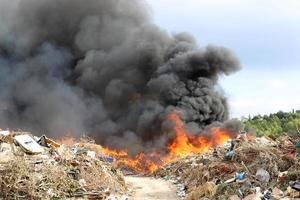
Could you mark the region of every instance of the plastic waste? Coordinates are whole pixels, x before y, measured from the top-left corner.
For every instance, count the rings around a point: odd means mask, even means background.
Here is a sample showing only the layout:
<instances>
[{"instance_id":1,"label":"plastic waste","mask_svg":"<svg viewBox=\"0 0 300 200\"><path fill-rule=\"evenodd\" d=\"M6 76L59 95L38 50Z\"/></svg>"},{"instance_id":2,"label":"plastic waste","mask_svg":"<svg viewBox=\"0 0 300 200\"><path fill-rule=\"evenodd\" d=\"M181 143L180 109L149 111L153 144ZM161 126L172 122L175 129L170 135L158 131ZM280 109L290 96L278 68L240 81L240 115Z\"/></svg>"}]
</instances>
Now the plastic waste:
<instances>
[{"instance_id":1,"label":"plastic waste","mask_svg":"<svg viewBox=\"0 0 300 200\"><path fill-rule=\"evenodd\" d=\"M270 174L265 170L261 168L259 169L258 169L255 176L257 180L262 181L260 182L268 183L270 180Z\"/></svg>"},{"instance_id":2,"label":"plastic waste","mask_svg":"<svg viewBox=\"0 0 300 200\"><path fill-rule=\"evenodd\" d=\"M113 163L114 159L113 161L113 157L108 156L104 155L100 155L99 158L100 160L105 162L112 163Z\"/></svg>"},{"instance_id":3,"label":"plastic waste","mask_svg":"<svg viewBox=\"0 0 300 200\"><path fill-rule=\"evenodd\" d=\"M236 177L236 181L241 181L245 180L246 176L246 173L244 172L236 172L235 179Z\"/></svg>"},{"instance_id":4,"label":"plastic waste","mask_svg":"<svg viewBox=\"0 0 300 200\"><path fill-rule=\"evenodd\" d=\"M234 151L228 151L225 155L225 159L229 160L233 158L232 157L234 156Z\"/></svg>"}]
</instances>

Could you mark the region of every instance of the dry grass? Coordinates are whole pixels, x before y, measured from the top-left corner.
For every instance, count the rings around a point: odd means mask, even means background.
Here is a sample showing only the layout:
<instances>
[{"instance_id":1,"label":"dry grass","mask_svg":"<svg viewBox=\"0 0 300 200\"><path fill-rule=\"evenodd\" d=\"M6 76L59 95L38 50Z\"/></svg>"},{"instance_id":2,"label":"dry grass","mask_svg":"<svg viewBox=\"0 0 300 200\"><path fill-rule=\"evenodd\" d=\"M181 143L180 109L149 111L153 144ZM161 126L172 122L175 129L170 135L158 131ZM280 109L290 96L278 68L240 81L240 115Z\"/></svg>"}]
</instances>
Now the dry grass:
<instances>
[{"instance_id":1,"label":"dry grass","mask_svg":"<svg viewBox=\"0 0 300 200\"><path fill-rule=\"evenodd\" d=\"M95 158L91 158L85 155L72 156L71 160L69 155L67 160L62 157L60 163L50 159L50 157L43 158L38 156L30 155L21 156L16 154L13 160L9 162L0 164L0 199L28 199L32 200L39 199L62 199L70 197L86 198L91 199L105 199L108 190L113 193L121 193L126 190L125 183L122 175L114 167L103 162ZM68 155L72 154L67 147L62 155ZM75 176L70 173L71 170L79 172ZM42 162L35 164L37 160ZM90 146L89 143L83 146Z\"/></svg>"},{"instance_id":2,"label":"dry grass","mask_svg":"<svg viewBox=\"0 0 300 200\"><path fill-rule=\"evenodd\" d=\"M16 157L16 159L12 161L2 167L6 169L0 172L0 189L1 197L5 199L49 199L55 197L65 197L70 196L74 192L80 188L80 185L71 177L65 172L65 168L56 165L42 164L42 166L36 166L24 158L20 158Z\"/></svg>"},{"instance_id":3,"label":"dry grass","mask_svg":"<svg viewBox=\"0 0 300 200\"><path fill-rule=\"evenodd\" d=\"M196 199L201 196L210 196L207 194L203 193L203 186L208 182L212 182L217 184L218 188L214 197L208 197L211 199L227 199L229 196L237 194L238 189L245 195L255 193L255 187L261 187L262 191L263 191L270 187L286 188L290 180L296 180L300 178L300 165L299 160L287 156L286 150L284 148L285 143L280 143L281 146L265 145L253 141L251 142L243 142L237 143L234 150L235 154L231 160L225 160L224 157L226 149L222 147L218 148L218 153L219 157L213 157L212 152L202 155L197 155L188 157L171 164L163 169L157 171L156 175L161 177L170 176L180 177L180 183L181 183L188 187L189 199ZM270 176L270 182L264 183L258 181L255 176L256 172L261 168L269 172ZM240 171L247 172L247 178L244 183L234 182L228 184L224 182L235 177L235 173ZM288 171L287 176L279 182L278 180L279 172ZM287 147L291 147L289 143Z\"/></svg>"}]
</instances>

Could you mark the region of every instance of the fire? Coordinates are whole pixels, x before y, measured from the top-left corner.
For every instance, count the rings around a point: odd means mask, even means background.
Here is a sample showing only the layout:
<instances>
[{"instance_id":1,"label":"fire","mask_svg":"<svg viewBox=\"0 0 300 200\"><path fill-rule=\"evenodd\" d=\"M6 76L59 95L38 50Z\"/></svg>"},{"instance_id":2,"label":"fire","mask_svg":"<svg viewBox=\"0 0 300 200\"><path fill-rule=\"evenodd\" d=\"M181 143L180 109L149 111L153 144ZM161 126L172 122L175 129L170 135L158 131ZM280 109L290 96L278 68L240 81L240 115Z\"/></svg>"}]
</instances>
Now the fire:
<instances>
[{"instance_id":1,"label":"fire","mask_svg":"<svg viewBox=\"0 0 300 200\"><path fill-rule=\"evenodd\" d=\"M73 136L71 132L67 132L64 136L57 140L58 143L63 144L67 146L71 146L75 144L76 142L76 140Z\"/></svg>"},{"instance_id":2,"label":"fire","mask_svg":"<svg viewBox=\"0 0 300 200\"><path fill-rule=\"evenodd\" d=\"M110 148L103 148L103 153L112 157L115 158L115 162L117 166L124 166L129 168L137 172L152 172L156 171L159 167L160 166L157 162L153 161L156 160L159 155L154 153L150 154L140 153L133 157L130 157L127 151L121 150L121 151L109 149Z\"/></svg>"},{"instance_id":3,"label":"fire","mask_svg":"<svg viewBox=\"0 0 300 200\"><path fill-rule=\"evenodd\" d=\"M111 149L106 147L102 147L102 154L114 158L114 162L118 167L122 167L128 168L136 172L152 173L161 167L179 158L187 156L191 154L195 154L204 153L215 147L224 143L230 138L230 134L224 130L222 130L219 128L211 128L209 135L195 135L189 132L184 128L184 124L176 112L174 111L167 116L165 120L172 121L174 125L173 129L176 136L171 140L167 146L167 153L157 152L140 153L134 156L130 156L127 150L121 150ZM60 139L59 142L68 146L74 145L76 140L68 134Z\"/></svg>"},{"instance_id":4,"label":"fire","mask_svg":"<svg viewBox=\"0 0 300 200\"><path fill-rule=\"evenodd\" d=\"M229 133L225 131L218 128L212 128L209 136L201 135L197 136L187 132L184 128L184 124L176 112L172 112L167 116L166 120L174 122L175 137L167 146L168 150L168 154L155 152L149 153L141 153L132 158L129 156L127 151L122 151L112 150L108 148L104 148L104 153L113 157L116 158L116 164L120 166L124 165L137 172L146 172L151 173L163 166L181 157L184 157L191 154L201 153L205 153L215 146L220 145L226 142L230 137Z\"/></svg>"},{"instance_id":5,"label":"fire","mask_svg":"<svg viewBox=\"0 0 300 200\"><path fill-rule=\"evenodd\" d=\"M182 157L190 154L201 153L207 152L209 150L215 146L225 143L230 138L229 134L225 131L223 131L218 128L212 128L211 132L209 137L201 136L196 136L189 133L185 131L183 122L181 120L177 114L177 113L173 112L168 116L168 120L174 121L175 125L174 130L175 128L176 135L175 139L168 145L169 152L171 156L178 157Z\"/></svg>"}]
</instances>

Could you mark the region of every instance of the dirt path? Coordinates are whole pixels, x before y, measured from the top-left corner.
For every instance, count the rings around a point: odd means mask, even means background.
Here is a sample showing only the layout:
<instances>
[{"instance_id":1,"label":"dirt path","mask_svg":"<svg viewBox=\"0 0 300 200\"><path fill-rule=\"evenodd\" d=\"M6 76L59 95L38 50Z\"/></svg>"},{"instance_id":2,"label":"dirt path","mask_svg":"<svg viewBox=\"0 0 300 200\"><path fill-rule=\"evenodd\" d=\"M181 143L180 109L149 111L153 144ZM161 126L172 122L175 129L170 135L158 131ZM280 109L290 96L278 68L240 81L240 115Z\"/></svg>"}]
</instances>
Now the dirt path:
<instances>
[{"instance_id":1,"label":"dirt path","mask_svg":"<svg viewBox=\"0 0 300 200\"><path fill-rule=\"evenodd\" d=\"M176 194L176 188L170 183L161 179L157 179L149 177L140 177L127 176L125 179L127 184L133 191L133 193L131 197L129 197L129 200L177 200L178 198Z\"/></svg>"}]
</instances>

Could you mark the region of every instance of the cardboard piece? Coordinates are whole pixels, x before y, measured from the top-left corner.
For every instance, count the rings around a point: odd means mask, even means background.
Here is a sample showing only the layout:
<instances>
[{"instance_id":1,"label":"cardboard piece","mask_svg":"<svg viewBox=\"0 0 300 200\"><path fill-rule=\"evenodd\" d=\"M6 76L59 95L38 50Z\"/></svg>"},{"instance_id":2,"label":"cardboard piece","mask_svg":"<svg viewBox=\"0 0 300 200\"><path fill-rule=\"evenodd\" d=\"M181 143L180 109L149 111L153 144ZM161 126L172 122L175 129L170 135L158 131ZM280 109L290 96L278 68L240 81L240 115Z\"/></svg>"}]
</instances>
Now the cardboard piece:
<instances>
[{"instance_id":1,"label":"cardboard piece","mask_svg":"<svg viewBox=\"0 0 300 200\"><path fill-rule=\"evenodd\" d=\"M14 138L17 144L21 145L20 146L25 152L33 154L43 153L44 151L43 147L40 146L31 136L27 135L18 135L14 137Z\"/></svg>"}]
</instances>

